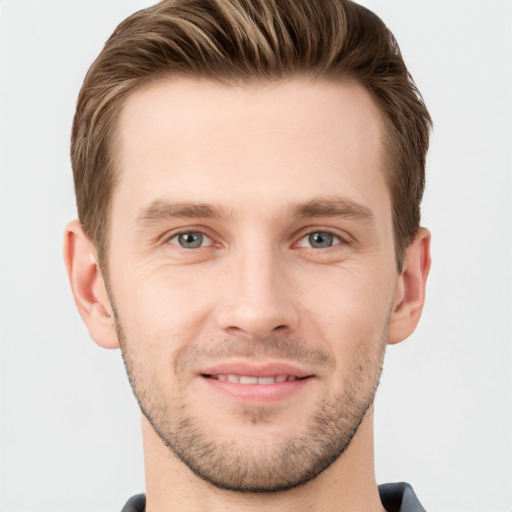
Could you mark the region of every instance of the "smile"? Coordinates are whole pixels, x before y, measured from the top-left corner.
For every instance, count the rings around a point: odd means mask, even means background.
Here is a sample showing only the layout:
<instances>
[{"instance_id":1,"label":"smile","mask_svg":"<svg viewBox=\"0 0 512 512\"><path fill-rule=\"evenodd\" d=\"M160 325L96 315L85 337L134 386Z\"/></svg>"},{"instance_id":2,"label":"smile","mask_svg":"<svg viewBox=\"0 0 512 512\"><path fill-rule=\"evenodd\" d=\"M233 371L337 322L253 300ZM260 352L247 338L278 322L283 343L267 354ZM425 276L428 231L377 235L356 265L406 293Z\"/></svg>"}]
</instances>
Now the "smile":
<instances>
[{"instance_id":1,"label":"smile","mask_svg":"<svg viewBox=\"0 0 512 512\"><path fill-rule=\"evenodd\" d=\"M230 382L231 383L235 383L249 385L269 385L278 383L291 382L302 378L291 375L281 375L260 377L232 374L219 374L215 375L203 375L206 377L211 379Z\"/></svg>"},{"instance_id":2,"label":"smile","mask_svg":"<svg viewBox=\"0 0 512 512\"><path fill-rule=\"evenodd\" d=\"M246 406L252 405L257 406L269 405L289 399L314 385L316 380L314 373L296 365L283 362L268 362L264 364L252 364L248 362L225 362L203 369L199 373L200 380L209 392L213 392L216 396L220 395Z\"/></svg>"}]
</instances>

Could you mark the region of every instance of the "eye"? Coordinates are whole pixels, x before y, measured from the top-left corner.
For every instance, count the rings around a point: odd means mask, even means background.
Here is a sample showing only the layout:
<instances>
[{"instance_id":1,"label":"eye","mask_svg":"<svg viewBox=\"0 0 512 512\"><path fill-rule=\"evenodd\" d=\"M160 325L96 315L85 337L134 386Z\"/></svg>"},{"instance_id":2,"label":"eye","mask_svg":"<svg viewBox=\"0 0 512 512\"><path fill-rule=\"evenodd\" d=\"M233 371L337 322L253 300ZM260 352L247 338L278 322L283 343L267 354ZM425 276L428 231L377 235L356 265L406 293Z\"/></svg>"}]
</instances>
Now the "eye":
<instances>
[{"instance_id":1,"label":"eye","mask_svg":"<svg viewBox=\"0 0 512 512\"><path fill-rule=\"evenodd\" d=\"M325 231L316 231L309 234L305 236L300 240L298 245L301 247L308 247L316 249L324 249L329 248L342 242L340 238L332 233Z\"/></svg>"},{"instance_id":2,"label":"eye","mask_svg":"<svg viewBox=\"0 0 512 512\"><path fill-rule=\"evenodd\" d=\"M180 246L181 248L188 249L195 249L206 246L211 244L212 240L206 235L200 232L192 231L180 233L176 235L169 239L169 243Z\"/></svg>"}]
</instances>

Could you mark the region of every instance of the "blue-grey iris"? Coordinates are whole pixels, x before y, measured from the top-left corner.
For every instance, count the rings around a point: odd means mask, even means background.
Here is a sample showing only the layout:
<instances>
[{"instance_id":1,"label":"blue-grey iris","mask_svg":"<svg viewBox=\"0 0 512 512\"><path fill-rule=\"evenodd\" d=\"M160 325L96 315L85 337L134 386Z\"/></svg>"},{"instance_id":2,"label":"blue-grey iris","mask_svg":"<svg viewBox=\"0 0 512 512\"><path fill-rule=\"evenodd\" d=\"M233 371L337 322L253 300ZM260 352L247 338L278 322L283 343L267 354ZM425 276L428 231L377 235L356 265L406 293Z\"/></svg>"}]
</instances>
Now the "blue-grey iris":
<instances>
[{"instance_id":1,"label":"blue-grey iris","mask_svg":"<svg viewBox=\"0 0 512 512\"><path fill-rule=\"evenodd\" d=\"M314 232L309 235L308 239L311 247L316 248L327 248L333 246L334 237L331 233L325 232Z\"/></svg>"},{"instance_id":2,"label":"blue-grey iris","mask_svg":"<svg viewBox=\"0 0 512 512\"><path fill-rule=\"evenodd\" d=\"M195 232L190 232L186 233L178 234L178 241L181 247L188 249L193 249L201 247L203 243L204 237L201 233Z\"/></svg>"}]
</instances>

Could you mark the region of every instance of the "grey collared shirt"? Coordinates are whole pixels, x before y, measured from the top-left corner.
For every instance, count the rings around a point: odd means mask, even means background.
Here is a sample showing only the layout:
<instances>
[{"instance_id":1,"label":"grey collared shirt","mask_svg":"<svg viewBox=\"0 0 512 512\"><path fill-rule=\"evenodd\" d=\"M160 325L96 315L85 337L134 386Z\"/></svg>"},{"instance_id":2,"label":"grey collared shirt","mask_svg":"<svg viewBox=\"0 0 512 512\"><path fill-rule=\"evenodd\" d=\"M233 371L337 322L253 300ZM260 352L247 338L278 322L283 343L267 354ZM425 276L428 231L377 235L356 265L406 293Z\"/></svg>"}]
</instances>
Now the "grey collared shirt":
<instances>
[{"instance_id":1,"label":"grey collared shirt","mask_svg":"<svg viewBox=\"0 0 512 512\"><path fill-rule=\"evenodd\" d=\"M379 486L379 492L382 503L387 512L426 512L420 503L412 487L407 483L401 482L399 483L392 483L384 484Z\"/></svg>"}]
</instances>

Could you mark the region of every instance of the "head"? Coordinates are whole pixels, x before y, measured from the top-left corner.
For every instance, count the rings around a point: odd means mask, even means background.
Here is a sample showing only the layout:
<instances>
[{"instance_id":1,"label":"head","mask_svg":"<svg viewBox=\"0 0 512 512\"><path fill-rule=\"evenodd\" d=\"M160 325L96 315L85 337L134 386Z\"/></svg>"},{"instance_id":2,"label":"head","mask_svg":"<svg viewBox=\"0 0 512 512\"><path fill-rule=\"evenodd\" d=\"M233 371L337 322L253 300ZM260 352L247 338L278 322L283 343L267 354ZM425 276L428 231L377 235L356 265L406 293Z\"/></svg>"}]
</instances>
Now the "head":
<instances>
[{"instance_id":1,"label":"head","mask_svg":"<svg viewBox=\"0 0 512 512\"><path fill-rule=\"evenodd\" d=\"M239 491L268 492L284 490L309 482L341 459L370 412L386 346L409 336L420 317L429 265L428 233L419 227L419 209L424 183L424 168L430 119L390 33L376 16L356 4L341 0L299 2L290 0L212 1L166 1L132 16L119 26L89 71L80 94L73 130L72 157L80 224L68 229L66 256L75 299L92 336L103 347L121 346L131 385L156 439L192 472L215 486Z\"/></svg>"}]
</instances>

